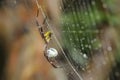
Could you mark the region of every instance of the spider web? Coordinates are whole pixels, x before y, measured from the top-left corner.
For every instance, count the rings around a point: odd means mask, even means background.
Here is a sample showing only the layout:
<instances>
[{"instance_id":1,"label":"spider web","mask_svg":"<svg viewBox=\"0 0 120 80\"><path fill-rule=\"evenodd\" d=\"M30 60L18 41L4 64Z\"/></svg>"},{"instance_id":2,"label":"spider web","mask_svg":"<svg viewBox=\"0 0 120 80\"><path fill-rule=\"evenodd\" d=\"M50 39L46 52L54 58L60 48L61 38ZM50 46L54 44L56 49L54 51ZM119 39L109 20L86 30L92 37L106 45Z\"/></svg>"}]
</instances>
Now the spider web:
<instances>
[{"instance_id":1,"label":"spider web","mask_svg":"<svg viewBox=\"0 0 120 80\"><path fill-rule=\"evenodd\" d=\"M105 4L103 0L61 0L61 2L59 6L60 7L61 15L60 20L60 24L59 28L61 36L57 36L56 35L54 28L49 19L47 13L45 13L45 12L40 5L37 0L35 0L37 4L39 11L41 11L43 16L45 20L44 25L47 27L44 29L45 33L48 29L49 30L53 33L53 35L52 39L48 46L49 47L55 47L59 52L60 53L57 59L56 59L58 62L58 64L62 65L62 66L66 72L66 73L68 76L68 80L84 80L84 73L82 74L83 71L87 71L87 68L91 65L91 61L96 60L92 57L97 54L104 54L104 47L102 41L103 41L101 37L101 30L102 30L109 26L109 23L107 15L108 15ZM24 3L29 10L31 5L28 0L22 1L24 0L18 0L16 3L16 5L19 3ZM11 5L15 3L15 2L11 0L9 1L5 1L9 4L7 5L13 8L15 5ZM38 28L41 28L43 24L40 23L42 22L37 21L37 24ZM38 13L36 14L38 15L37 18L39 17ZM58 41L59 37L61 38L60 41L59 39ZM36 15L35 17L35 22L36 20Z\"/></svg>"}]
</instances>

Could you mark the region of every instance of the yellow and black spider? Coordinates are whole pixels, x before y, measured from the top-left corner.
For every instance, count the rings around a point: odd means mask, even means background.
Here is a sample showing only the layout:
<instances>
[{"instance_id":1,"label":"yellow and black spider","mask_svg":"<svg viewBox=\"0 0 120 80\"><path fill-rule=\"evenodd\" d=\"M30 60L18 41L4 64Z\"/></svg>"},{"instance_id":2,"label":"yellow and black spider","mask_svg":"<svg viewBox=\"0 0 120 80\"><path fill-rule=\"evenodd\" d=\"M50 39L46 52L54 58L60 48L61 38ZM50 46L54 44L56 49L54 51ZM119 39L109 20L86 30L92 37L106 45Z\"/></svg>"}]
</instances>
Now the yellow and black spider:
<instances>
[{"instance_id":1,"label":"yellow and black spider","mask_svg":"<svg viewBox=\"0 0 120 80\"><path fill-rule=\"evenodd\" d=\"M44 38L47 43L49 43L50 39L51 41L52 32L50 31L46 31L48 32L44 33Z\"/></svg>"}]
</instances>

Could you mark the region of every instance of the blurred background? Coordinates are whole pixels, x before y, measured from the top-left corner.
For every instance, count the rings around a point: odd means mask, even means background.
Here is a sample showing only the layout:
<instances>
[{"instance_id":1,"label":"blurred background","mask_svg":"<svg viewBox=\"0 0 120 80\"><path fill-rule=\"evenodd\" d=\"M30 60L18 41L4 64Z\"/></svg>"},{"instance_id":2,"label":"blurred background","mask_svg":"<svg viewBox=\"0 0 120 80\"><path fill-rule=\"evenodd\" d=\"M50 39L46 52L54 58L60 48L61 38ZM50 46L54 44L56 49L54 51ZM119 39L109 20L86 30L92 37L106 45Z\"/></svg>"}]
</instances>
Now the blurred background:
<instances>
[{"instance_id":1,"label":"blurred background","mask_svg":"<svg viewBox=\"0 0 120 80\"><path fill-rule=\"evenodd\" d=\"M0 0L0 80L120 80L120 36L119 38L120 32L120 8L119 10L120 0ZM60 66L60 68L55 68L45 56L46 49L45 48L46 42L44 38L41 34L39 27L42 27L44 33L50 30L52 34L51 39L47 45L48 48L55 48L58 52L58 56L53 59L53 64L55 61L55 65Z\"/></svg>"}]
</instances>

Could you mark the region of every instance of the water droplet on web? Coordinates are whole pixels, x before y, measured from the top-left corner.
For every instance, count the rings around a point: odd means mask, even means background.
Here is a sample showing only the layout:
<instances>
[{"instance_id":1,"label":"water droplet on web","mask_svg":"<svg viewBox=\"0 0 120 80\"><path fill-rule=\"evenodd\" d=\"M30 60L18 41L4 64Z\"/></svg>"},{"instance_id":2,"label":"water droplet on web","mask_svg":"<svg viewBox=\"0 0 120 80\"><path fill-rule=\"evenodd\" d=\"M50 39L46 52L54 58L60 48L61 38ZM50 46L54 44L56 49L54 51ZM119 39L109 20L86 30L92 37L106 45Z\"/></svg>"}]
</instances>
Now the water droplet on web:
<instances>
[{"instance_id":1,"label":"water droplet on web","mask_svg":"<svg viewBox=\"0 0 120 80\"><path fill-rule=\"evenodd\" d=\"M81 55L84 53L80 52Z\"/></svg>"},{"instance_id":2,"label":"water droplet on web","mask_svg":"<svg viewBox=\"0 0 120 80\"><path fill-rule=\"evenodd\" d=\"M88 46L89 45L85 45L86 49Z\"/></svg>"},{"instance_id":3,"label":"water droplet on web","mask_svg":"<svg viewBox=\"0 0 120 80\"><path fill-rule=\"evenodd\" d=\"M76 48L74 48L74 51L76 51Z\"/></svg>"},{"instance_id":4,"label":"water droplet on web","mask_svg":"<svg viewBox=\"0 0 120 80\"><path fill-rule=\"evenodd\" d=\"M76 33L76 31L71 31L74 33Z\"/></svg>"},{"instance_id":5,"label":"water droplet on web","mask_svg":"<svg viewBox=\"0 0 120 80\"><path fill-rule=\"evenodd\" d=\"M82 50L84 50L84 47L82 47Z\"/></svg>"},{"instance_id":6,"label":"water droplet on web","mask_svg":"<svg viewBox=\"0 0 120 80\"><path fill-rule=\"evenodd\" d=\"M102 46L102 44L100 42L98 45L98 48L101 48Z\"/></svg>"},{"instance_id":7,"label":"water droplet on web","mask_svg":"<svg viewBox=\"0 0 120 80\"><path fill-rule=\"evenodd\" d=\"M85 45L81 44L82 47Z\"/></svg>"},{"instance_id":8,"label":"water droplet on web","mask_svg":"<svg viewBox=\"0 0 120 80\"><path fill-rule=\"evenodd\" d=\"M85 12L86 17L88 14L88 12Z\"/></svg>"},{"instance_id":9,"label":"water droplet on web","mask_svg":"<svg viewBox=\"0 0 120 80\"><path fill-rule=\"evenodd\" d=\"M93 80L93 77L91 75L90 80Z\"/></svg>"},{"instance_id":10,"label":"water droplet on web","mask_svg":"<svg viewBox=\"0 0 120 80\"><path fill-rule=\"evenodd\" d=\"M84 58L88 58L86 54L83 54L83 56Z\"/></svg>"},{"instance_id":11,"label":"water droplet on web","mask_svg":"<svg viewBox=\"0 0 120 80\"><path fill-rule=\"evenodd\" d=\"M67 31L62 31L64 33Z\"/></svg>"},{"instance_id":12,"label":"water droplet on web","mask_svg":"<svg viewBox=\"0 0 120 80\"><path fill-rule=\"evenodd\" d=\"M107 8L107 6L104 2L103 4L103 7L106 8Z\"/></svg>"},{"instance_id":13,"label":"water droplet on web","mask_svg":"<svg viewBox=\"0 0 120 80\"><path fill-rule=\"evenodd\" d=\"M79 27L79 24L77 24L77 27Z\"/></svg>"},{"instance_id":14,"label":"water droplet on web","mask_svg":"<svg viewBox=\"0 0 120 80\"><path fill-rule=\"evenodd\" d=\"M79 41L78 37L76 40Z\"/></svg>"},{"instance_id":15,"label":"water droplet on web","mask_svg":"<svg viewBox=\"0 0 120 80\"><path fill-rule=\"evenodd\" d=\"M96 17L97 20L100 20L100 16L98 14Z\"/></svg>"},{"instance_id":16,"label":"water droplet on web","mask_svg":"<svg viewBox=\"0 0 120 80\"><path fill-rule=\"evenodd\" d=\"M79 33L82 33L82 31L79 31Z\"/></svg>"},{"instance_id":17,"label":"water droplet on web","mask_svg":"<svg viewBox=\"0 0 120 80\"><path fill-rule=\"evenodd\" d=\"M95 1L92 1L92 5L95 5L96 4Z\"/></svg>"},{"instance_id":18,"label":"water droplet on web","mask_svg":"<svg viewBox=\"0 0 120 80\"><path fill-rule=\"evenodd\" d=\"M75 24L72 24L72 27L75 27Z\"/></svg>"},{"instance_id":19,"label":"water droplet on web","mask_svg":"<svg viewBox=\"0 0 120 80\"><path fill-rule=\"evenodd\" d=\"M76 15L75 11L73 11L73 14Z\"/></svg>"},{"instance_id":20,"label":"water droplet on web","mask_svg":"<svg viewBox=\"0 0 120 80\"><path fill-rule=\"evenodd\" d=\"M18 1L14 0L14 4L18 3L16 2Z\"/></svg>"},{"instance_id":21,"label":"water droplet on web","mask_svg":"<svg viewBox=\"0 0 120 80\"><path fill-rule=\"evenodd\" d=\"M108 51L112 51L112 47L110 46L108 46L107 49Z\"/></svg>"},{"instance_id":22,"label":"water droplet on web","mask_svg":"<svg viewBox=\"0 0 120 80\"><path fill-rule=\"evenodd\" d=\"M90 50L92 48L90 44L89 47Z\"/></svg>"},{"instance_id":23,"label":"water droplet on web","mask_svg":"<svg viewBox=\"0 0 120 80\"><path fill-rule=\"evenodd\" d=\"M60 5L59 9L62 10L62 7Z\"/></svg>"},{"instance_id":24,"label":"water droplet on web","mask_svg":"<svg viewBox=\"0 0 120 80\"><path fill-rule=\"evenodd\" d=\"M80 39L83 40L85 40L85 38Z\"/></svg>"}]
</instances>

